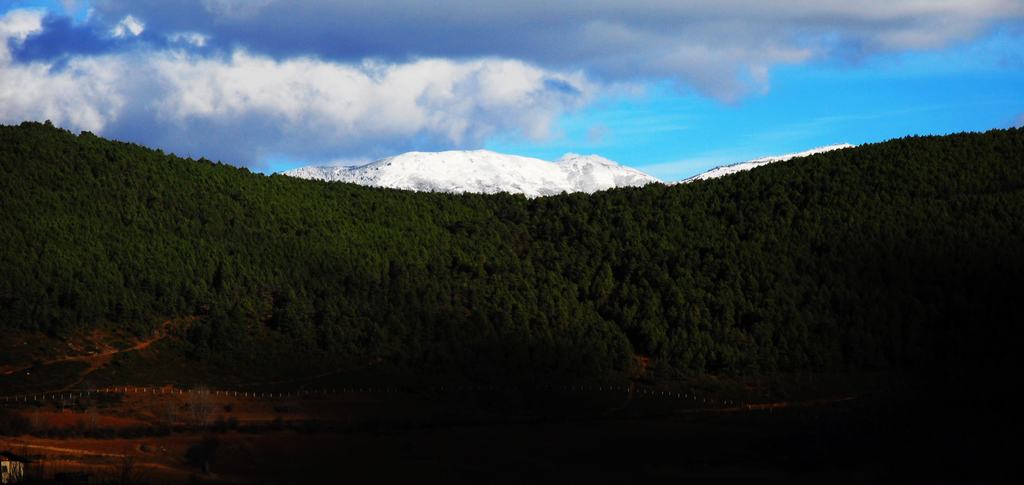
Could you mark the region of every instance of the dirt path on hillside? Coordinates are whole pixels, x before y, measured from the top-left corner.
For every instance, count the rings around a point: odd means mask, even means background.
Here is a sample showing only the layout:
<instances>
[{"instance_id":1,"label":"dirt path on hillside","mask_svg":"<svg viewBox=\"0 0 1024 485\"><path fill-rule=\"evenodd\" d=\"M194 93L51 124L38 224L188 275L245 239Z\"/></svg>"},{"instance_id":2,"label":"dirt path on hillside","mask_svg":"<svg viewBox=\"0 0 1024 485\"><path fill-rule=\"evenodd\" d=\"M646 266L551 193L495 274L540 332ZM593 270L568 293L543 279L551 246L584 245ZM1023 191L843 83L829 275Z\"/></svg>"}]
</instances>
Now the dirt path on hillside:
<instances>
[{"instance_id":1,"label":"dirt path on hillside","mask_svg":"<svg viewBox=\"0 0 1024 485\"><path fill-rule=\"evenodd\" d=\"M38 367L47 366L67 362L82 362L88 365L80 374L80 379L60 390L65 390L80 383L90 374L108 363L117 355L121 353L143 350L168 336L172 320L166 320L153 333L150 338L138 342L132 346L123 349L111 348L102 352L83 355L77 355L67 356L18 368L3 370L0 374L5 376L21 372L26 372Z\"/></svg>"}]
</instances>

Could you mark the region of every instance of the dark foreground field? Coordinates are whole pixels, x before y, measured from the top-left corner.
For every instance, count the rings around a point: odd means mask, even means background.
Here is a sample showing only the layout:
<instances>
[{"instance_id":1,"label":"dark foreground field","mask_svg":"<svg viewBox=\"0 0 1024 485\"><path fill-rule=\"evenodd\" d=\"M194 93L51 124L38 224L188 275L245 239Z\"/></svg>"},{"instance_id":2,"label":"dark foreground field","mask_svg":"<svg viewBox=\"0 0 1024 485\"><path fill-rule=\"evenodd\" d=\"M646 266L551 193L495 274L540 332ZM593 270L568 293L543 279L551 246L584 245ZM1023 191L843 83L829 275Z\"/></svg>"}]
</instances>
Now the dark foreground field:
<instances>
[{"instance_id":1,"label":"dark foreground field","mask_svg":"<svg viewBox=\"0 0 1024 485\"><path fill-rule=\"evenodd\" d=\"M92 481L178 483L410 482L516 483L557 480L572 483L599 482L718 482L780 480L813 483L969 483L1005 481L1010 463L1012 402L985 386L957 384L950 380L926 384L920 377L875 376L872 386L858 385L856 392L737 403L721 394L698 394L659 390L658 386L608 387L524 391L468 389L422 392L381 389L350 389L327 394L254 399L220 395L209 398L205 425L195 422L196 397L159 391L118 393L93 401L92 410L57 409L59 404L7 405L5 414L26 416L31 429L15 436L0 437L0 447L35 457L35 475L50 479L59 473L86 472Z\"/></svg>"}]
</instances>

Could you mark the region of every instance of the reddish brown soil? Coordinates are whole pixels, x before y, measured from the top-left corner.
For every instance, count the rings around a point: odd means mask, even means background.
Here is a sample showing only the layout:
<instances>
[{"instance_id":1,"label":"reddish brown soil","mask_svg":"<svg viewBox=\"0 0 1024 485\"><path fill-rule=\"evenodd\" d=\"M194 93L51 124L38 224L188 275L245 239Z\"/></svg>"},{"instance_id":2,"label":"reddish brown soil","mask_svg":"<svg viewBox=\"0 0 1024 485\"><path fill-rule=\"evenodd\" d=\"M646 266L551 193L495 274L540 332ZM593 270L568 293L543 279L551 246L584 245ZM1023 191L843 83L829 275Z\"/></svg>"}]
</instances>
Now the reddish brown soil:
<instances>
[{"instance_id":1,"label":"reddish brown soil","mask_svg":"<svg viewBox=\"0 0 1024 485\"><path fill-rule=\"evenodd\" d=\"M190 320L181 322L166 321L148 338L137 342L126 348L118 348L109 344L120 339L113 337L110 333L95 329L86 334L65 342L62 356L29 364L25 363L18 365L9 364L0 368L0 375L8 375L29 370L35 367L56 364L64 362L83 362L89 365L82 373L83 377L98 369L109 362L119 353L143 350L149 347L154 343L167 337L172 326L176 325L186 325Z\"/></svg>"}]
</instances>

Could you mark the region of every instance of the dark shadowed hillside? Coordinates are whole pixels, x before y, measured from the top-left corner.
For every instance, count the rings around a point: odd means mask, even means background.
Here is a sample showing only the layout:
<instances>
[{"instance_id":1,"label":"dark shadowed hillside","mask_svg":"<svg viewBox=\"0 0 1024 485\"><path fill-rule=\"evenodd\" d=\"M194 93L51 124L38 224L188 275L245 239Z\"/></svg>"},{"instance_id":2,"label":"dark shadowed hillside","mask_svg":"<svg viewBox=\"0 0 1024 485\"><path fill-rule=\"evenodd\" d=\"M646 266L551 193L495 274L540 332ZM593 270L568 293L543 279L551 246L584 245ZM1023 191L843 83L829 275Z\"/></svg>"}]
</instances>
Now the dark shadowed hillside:
<instances>
[{"instance_id":1,"label":"dark shadowed hillside","mask_svg":"<svg viewBox=\"0 0 1024 485\"><path fill-rule=\"evenodd\" d=\"M322 369L353 360L379 358L409 370L450 372L475 381L540 380L602 376L629 370L635 355L649 356L655 374L758 373L801 371L992 367L1005 363L1004 344L1019 315L1019 292L1024 283L1024 132L1018 129L936 137L913 137L798 159L707 182L541 198L415 193L261 175L202 159L197 161L35 123L0 128L0 324L4 331L38 331L58 335L93 326L128 327L141 334L168 318L196 316L180 349L187 358L233 368L263 364L281 371Z\"/></svg>"}]
</instances>

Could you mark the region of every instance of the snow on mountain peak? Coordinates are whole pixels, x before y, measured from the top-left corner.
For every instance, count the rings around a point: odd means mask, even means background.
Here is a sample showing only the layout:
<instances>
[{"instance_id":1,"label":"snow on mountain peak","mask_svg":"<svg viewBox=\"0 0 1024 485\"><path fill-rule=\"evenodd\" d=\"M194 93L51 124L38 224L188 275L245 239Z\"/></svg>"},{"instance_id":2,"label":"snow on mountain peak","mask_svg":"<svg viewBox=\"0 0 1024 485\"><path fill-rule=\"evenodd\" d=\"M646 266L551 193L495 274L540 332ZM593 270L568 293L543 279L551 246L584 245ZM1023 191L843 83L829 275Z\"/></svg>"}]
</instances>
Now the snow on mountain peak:
<instances>
[{"instance_id":1,"label":"snow on mountain peak","mask_svg":"<svg viewBox=\"0 0 1024 485\"><path fill-rule=\"evenodd\" d=\"M661 181L645 173L597 155L567 153L554 162L528 157L498 153L486 150L471 151L409 152L357 166L308 166L286 171L282 174L300 178L348 182L361 185L419 191L465 193L515 193L533 197L579 192L591 193L618 187L640 186ZM678 182L684 183L721 177L776 162L853 147L849 144L836 144L784 155L771 156L719 167Z\"/></svg>"},{"instance_id":2,"label":"snow on mountain peak","mask_svg":"<svg viewBox=\"0 0 1024 485\"><path fill-rule=\"evenodd\" d=\"M595 155L567 154L555 162L482 150L468 151L408 152L360 166L346 167L342 166L306 167L282 172L286 175L302 178L348 182L364 185L419 191L448 192L496 193L501 192L520 193L530 197L553 195L563 192L593 192L617 187L645 185L659 180L644 173Z\"/></svg>"},{"instance_id":3,"label":"snow on mountain peak","mask_svg":"<svg viewBox=\"0 0 1024 485\"><path fill-rule=\"evenodd\" d=\"M597 164L615 166L619 166L617 163L608 159L595 154L586 155L569 152L560 157L555 163L566 164Z\"/></svg>"},{"instance_id":4,"label":"snow on mountain peak","mask_svg":"<svg viewBox=\"0 0 1024 485\"><path fill-rule=\"evenodd\" d=\"M581 155L573 153L566 153L555 164L559 166L567 176L570 182L580 191L591 193L613 187L636 186L642 186L659 180L638 170L622 166L613 161L597 155Z\"/></svg>"},{"instance_id":5,"label":"snow on mountain peak","mask_svg":"<svg viewBox=\"0 0 1024 485\"><path fill-rule=\"evenodd\" d=\"M692 177L680 181L677 183L686 183L697 180L704 180L716 178L748 170L771 163L784 161L826 152L855 147L850 144L845 143L841 144L831 145L816 148L800 152L782 155L765 157L739 163L721 166L712 169Z\"/></svg>"}]
</instances>

